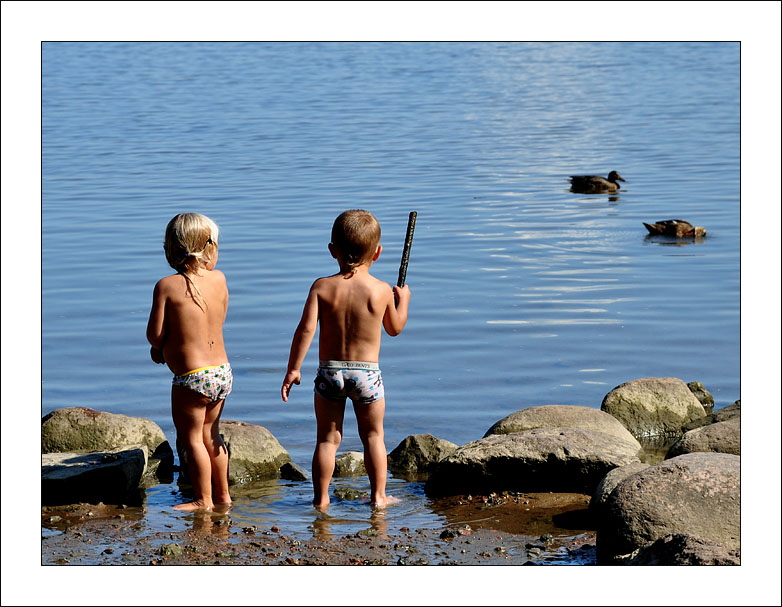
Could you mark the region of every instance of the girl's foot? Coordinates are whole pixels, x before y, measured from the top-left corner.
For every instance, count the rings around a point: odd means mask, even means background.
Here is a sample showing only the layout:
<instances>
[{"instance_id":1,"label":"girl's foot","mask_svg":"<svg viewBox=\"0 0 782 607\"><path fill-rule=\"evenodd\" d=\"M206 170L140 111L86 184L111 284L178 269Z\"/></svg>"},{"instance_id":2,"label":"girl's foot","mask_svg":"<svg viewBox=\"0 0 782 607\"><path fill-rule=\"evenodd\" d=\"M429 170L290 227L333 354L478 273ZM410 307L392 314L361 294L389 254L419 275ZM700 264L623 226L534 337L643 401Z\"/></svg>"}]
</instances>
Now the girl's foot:
<instances>
[{"instance_id":1,"label":"girl's foot","mask_svg":"<svg viewBox=\"0 0 782 607\"><path fill-rule=\"evenodd\" d=\"M390 495L388 495L378 499L372 504L372 508L378 509L382 509L390 505L397 503L401 501L400 499Z\"/></svg>"},{"instance_id":2,"label":"girl's foot","mask_svg":"<svg viewBox=\"0 0 782 607\"><path fill-rule=\"evenodd\" d=\"M174 510L185 512L192 512L200 510L209 512L213 510L213 506L208 506L199 501L195 501L181 504L179 504L173 507Z\"/></svg>"}]
</instances>

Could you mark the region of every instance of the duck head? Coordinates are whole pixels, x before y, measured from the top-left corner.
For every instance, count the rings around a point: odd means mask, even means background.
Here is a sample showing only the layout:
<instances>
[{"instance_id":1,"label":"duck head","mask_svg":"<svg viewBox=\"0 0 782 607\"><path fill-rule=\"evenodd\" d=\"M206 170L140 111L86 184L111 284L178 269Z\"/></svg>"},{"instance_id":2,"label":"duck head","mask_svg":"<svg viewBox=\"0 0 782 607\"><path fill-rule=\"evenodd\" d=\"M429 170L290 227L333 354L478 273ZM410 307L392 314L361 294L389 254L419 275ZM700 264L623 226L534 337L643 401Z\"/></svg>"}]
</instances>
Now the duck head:
<instances>
[{"instance_id":1,"label":"duck head","mask_svg":"<svg viewBox=\"0 0 782 607\"><path fill-rule=\"evenodd\" d=\"M621 176L617 171L611 171L608 176L608 181L615 183L618 181L626 182L627 181L623 178Z\"/></svg>"}]
</instances>

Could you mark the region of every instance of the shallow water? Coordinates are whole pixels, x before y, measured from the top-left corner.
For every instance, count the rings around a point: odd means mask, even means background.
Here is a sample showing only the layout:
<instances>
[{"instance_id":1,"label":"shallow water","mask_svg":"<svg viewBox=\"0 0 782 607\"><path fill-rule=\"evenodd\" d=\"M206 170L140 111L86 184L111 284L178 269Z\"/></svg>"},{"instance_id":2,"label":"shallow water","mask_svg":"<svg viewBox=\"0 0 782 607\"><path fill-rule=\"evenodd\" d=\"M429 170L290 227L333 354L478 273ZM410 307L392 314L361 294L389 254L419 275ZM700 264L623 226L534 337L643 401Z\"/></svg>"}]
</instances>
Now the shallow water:
<instances>
[{"instance_id":1,"label":"shallow water","mask_svg":"<svg viewBox=\"0 0 782 607\"><path fill-rule=\"evenodd\" d=\"M336 269L326 249L333 217L346 208L368 208L382 223L384 250L372 273L389 282L395 281L409 210L419 211L407 280L413 292L408 326L398 338L384 338L380 360L387 392L386 442L389 452L408 434L427 433L461 444L481 437L494 422L519 408L552 403L599 407L604 395L619 383L644 376L671 376L702 381L720 408L740 398L739 353L739 45L735 43L326 43L44 43L42 54L42 412L75 405L154 419L173 443L168 371L150 362L144 334L153 284L168 272L161 246L165 224L175 213L191 210L210 214L221 227L219 268L227 275L231 299L224 335L236 382L223 417L266 426L299 464L308 469L315 430L310 381L318 361L315 342L304 365L304 379L287 405L278 396L292 337L311 281ZM250 496L234 515L304 529L314 521L300 509L309 503L308 488L280 483L263 499ZM436 525L438 520L417 485L391 478L390 487L409 499L387 517L391 527ZM683 218L709 230L702 242L650 239L640 222ZM628 180L616 196L569 193L570 174L606 174L615 168ZM369 512L348 507L330 527L351 530L368 524ZM178 497L165 485L149 493L151 514ZM343 451L361 449L351 412L346 415Z\"/></svg>"}]
</instances>

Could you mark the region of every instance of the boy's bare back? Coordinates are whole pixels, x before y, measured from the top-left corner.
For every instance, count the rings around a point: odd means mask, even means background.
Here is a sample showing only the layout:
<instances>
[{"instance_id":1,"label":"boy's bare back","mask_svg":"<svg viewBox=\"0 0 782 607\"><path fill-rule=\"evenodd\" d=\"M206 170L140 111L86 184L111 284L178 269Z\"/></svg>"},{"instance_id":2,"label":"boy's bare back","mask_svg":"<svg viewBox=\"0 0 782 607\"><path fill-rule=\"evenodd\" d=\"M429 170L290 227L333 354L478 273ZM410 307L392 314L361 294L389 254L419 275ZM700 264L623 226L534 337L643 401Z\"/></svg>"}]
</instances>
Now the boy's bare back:
<instances>
[{"instance_id":1,"label":"boy's bare back","mask_svg":"<svg viewBox=\"0 0 782 607\"><path fill-rule=\"evenodd\" d=\"M218 270L201 268L197 274L191 274L190 278L201 293L204 302L200 308L189 292L186 278L179 274L171 275L160 280L155 287L149 329L153 337L157 336L163 341L159 346L171 371L176 375L200 368L219 365L228 361L223 339L223 330L228 304L228 291L224 274Z\"/></svg>"},{"instance_id":2,"label":"boy's bare back","mask_svg":"<svg viewBox=\"0 0 782 607\"><path fill-rule=\"evenodd\" d=\"M383 325L391 335L397 335L401 328L392 289L388 284L370 275L367 268L361 267L352 273L335 275L317 280L313 285L310 296L317 299L317 307L320 319L319 356L320 360L338 360L378 362Z\"/></svg>"}]
</instances>

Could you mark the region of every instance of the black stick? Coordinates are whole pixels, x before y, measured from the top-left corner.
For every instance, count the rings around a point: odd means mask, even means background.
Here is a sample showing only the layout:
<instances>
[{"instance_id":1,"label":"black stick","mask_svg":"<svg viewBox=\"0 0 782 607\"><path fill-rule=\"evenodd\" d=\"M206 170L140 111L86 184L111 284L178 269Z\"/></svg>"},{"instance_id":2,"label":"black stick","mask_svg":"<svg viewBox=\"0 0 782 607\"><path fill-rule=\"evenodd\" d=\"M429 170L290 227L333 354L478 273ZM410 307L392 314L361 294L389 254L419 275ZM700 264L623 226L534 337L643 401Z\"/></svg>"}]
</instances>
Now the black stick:
<instances>
[{"instance_id":1,"label":"black stick","mask_svg":"<svg viewBox=\"0 0 782 607\"><path fill-rule=\"evenodd\" d=\"M398 277L397 286L400 287L404 286L405 282L410 253L416 221L417 213L416 211L411 211L409 216L405 241L400 266Z\"/></svg>"}]
</instances>

